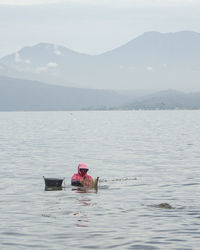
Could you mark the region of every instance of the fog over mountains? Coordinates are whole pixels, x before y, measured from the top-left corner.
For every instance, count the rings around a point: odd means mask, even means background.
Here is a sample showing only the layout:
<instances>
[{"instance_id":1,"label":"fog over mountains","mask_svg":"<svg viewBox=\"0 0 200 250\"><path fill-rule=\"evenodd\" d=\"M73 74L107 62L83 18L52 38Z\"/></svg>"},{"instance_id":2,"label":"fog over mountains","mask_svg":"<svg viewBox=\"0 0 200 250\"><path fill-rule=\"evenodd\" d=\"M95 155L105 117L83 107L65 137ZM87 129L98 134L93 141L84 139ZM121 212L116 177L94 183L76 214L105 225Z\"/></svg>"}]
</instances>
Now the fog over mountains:
<instances>
[{"instance_id":1,"label":"fog over mountains","mask_svg":"<svg viewBox=\"0 0 200 250\"><path fill-rule=\"evenodd\" d=\"M127 105L123 106L123 109L132 110L136 110L140 109L145 110L154 110L161 109L159 110L187 109L191 110L200 109L200 92L190 93L186 93L178 91L172 90L165 90L167 91L162 91L147 95L138 98Z\"/></svg>"},{"instance_id":2,"label":"fog over mountains","mask_svg":"<svg viewBox=\"0 0 200 250\"><path fill-rule=\"evenodd\" d=\"M41 43L31 47L26 47L17 52L0 59L0 111L23 110L51 110L124 109L200 109L200 33L189 31L182 31L182 32L162 34L158 32L147 32L133 40L122 46L102 54L94 56L78 53L61 46L45 43Z\"/></svg>"},{"instance_id":3,"label":"fog over mountains","mask_svg":"<svg viewBox=\"0 0 200 250\"><path fill-rule=\"evenodd\" d=\"M96 109L106 109L112 107L117 107L128 102L126 98L113 91L107 90L86 89L74 88L67 87L47 84L36 81L25 80L5 77L0 76L0 111L37 111L46 110L44 111L53 110L73 110Z\"/></svg>"},{"instance_id":4,"label":"fog over mountains","mask_svg":"<svg viewBox=\"0 0 200 250\"><path fill-rule=\"evenodd\" d=\"M151 94L137 93L134 95L131 93L127 94L126 91L118 93L118 92L107 90L103 90L80 88L74 88L49 84L36 81L18 79L0 76L0 111L42 111L73 110L111 110L115 109L126 110L133 110L143 109L147 110L152 109L200 109L200 93L184 93L179 91L171 90L162 91Z\"/></svg>"},{"instance_id":5,"label":"fog over mountains","mask_svg":"<svg viewBox=\"0 0 200 250\"><path fill-rule=\"evenodd\" d=\"M157 32L147 32L124 45L111 51L98 55L94 56L78 53L61 46L51 44L41 43L31 47L26 47L15 53L0 59L0 75L44 82L54 84L75 87L105 89L129 89L156 90L175 89L183 91L200 91L200 86L199 82L200 76L200 33L189 31L183 31L181 32L164 34Z\"/></svg>"}]
</instances>

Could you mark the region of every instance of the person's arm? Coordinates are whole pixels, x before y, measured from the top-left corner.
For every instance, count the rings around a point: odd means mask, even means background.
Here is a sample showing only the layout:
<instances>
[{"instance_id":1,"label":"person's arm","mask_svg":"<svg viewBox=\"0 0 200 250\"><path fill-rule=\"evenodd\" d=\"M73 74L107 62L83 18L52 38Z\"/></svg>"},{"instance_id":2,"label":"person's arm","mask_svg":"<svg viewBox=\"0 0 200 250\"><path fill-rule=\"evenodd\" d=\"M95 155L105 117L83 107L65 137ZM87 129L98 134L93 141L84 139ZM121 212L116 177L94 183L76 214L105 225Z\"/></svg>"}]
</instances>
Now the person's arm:
<instances>
[{"instance_id":1,"label":"person's arm","mask_svg":"<svg viewBox=\"0 0 200 250\"><path fill-rule=\"evenodd\" d=\"M77 180L73 180L72 178L71 183L71 185L76 186L83 186L81 182L82 181Z\"/></svg>"},{"instance_id":2,"label":"person's arm","mask_svg":"<svg viewBox=\"0 0 200 250\"><path fill-rule=\"evenodd\" d=\"M84 179L79 182L81 183L83 187L92 187L93 185L93 180L91 176L85 176L82 178Z\"/></svg>"}]
</instances>

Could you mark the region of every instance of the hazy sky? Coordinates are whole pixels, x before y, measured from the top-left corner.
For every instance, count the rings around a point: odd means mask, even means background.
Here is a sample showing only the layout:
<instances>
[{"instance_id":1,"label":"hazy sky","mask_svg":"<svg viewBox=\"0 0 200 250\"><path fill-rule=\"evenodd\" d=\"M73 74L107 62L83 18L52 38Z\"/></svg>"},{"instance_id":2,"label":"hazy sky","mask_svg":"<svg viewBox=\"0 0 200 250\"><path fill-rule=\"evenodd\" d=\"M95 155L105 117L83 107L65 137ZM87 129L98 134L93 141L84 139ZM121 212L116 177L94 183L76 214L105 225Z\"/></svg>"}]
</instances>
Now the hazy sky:
<instances>
[{"instance_id":1,"label":"hazy sky","mask_svg":"<svg viewBox=\"0 0 200 250\"><path fill-rule=\"evenodd\" d=\"M119 46L147 31L174 32L182 30L191 30L200 32L200 0L0 0L0 29L1 33L0 46L0 57L12 52L16 51L25 46L33 45L42 42L47 42L65 46L76 51L92 54L97 54Z\"/></svg>"}]
</instances>

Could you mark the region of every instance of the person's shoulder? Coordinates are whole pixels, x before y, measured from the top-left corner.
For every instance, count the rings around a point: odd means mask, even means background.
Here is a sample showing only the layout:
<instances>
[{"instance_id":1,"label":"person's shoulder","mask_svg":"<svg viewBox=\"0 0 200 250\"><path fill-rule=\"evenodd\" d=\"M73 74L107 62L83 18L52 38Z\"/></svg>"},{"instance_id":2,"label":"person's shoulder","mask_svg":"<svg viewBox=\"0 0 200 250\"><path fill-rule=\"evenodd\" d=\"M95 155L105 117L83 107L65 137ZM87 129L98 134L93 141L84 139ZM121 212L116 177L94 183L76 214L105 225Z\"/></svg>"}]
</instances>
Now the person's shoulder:
<instances>
[{"instance_id":1,"label":"person's shoulder","mask_svg":"<svg viewBox=\"0 0 200 250\"><path fill-rule=\"evenodd\" d=\"M78 173L74 173L72 177L73 178L78 176Z\"/></svg>"}]
</instances>

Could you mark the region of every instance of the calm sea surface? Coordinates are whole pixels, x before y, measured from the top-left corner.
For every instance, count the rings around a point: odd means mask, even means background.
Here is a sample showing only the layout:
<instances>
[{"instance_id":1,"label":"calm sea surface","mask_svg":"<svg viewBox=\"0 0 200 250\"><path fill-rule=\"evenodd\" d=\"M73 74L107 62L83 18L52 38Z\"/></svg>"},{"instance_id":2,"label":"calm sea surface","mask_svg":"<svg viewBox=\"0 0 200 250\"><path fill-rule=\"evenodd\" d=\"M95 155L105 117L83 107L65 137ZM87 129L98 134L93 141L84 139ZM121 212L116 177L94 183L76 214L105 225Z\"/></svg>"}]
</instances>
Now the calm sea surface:
<instances>
[{"instance_id":1,"label":"calm sea surface","mask_svg":"<svg viewBox=\"0 0 200 250\"><path fill-rule=\"evenodd\" d=\"M200 111L84 111L80 112L0 112L0 249L59 249L200 249ZM71 175L76 172L79 161L87 163L90 169L89 173L94 177L100 176L100 180L98 192L91 190L81 191L73 190L70 184ZM45 191L43 176L50 177L65 177L66 187L60 191ZM174 209L158 208L159 203L169 203Z\"/></svg>"}]
</instances>

